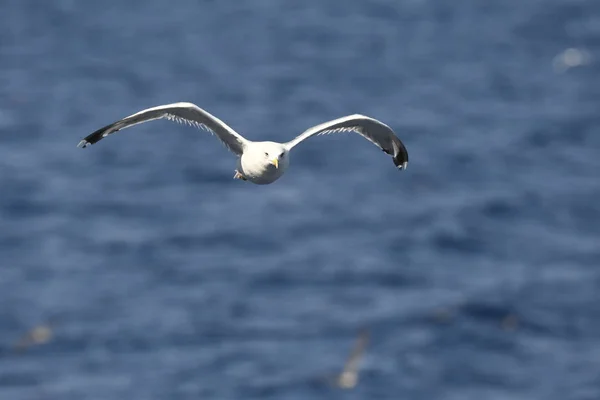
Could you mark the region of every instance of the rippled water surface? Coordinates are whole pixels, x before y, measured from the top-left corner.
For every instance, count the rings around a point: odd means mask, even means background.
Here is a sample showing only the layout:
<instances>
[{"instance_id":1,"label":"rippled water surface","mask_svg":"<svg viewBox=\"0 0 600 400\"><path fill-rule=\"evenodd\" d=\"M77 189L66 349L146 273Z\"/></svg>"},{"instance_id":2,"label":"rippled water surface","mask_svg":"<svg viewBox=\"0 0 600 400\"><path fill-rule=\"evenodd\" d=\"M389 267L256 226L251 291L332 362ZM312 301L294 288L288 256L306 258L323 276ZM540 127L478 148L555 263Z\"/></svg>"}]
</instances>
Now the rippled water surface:
<instances>
[{"instance_id":1,"label":"rippled water surface","mask_svg":"<svg viewBox=\"0 0 600 400\"><path fill-rule=\"evenodd\" d=\"M560 400L600 398L600 173L600 2L589 0L476 0L278 1L233 2L133 0L100 2L3 0L0 17L0 399L353 399ZM398 173L388 156L356 134L338 134L311 139L294 149L288 173L273 185L259 186L232 179L236 160L208 133L162 120L140 125L84 150L75 148L81 138L102 126L149 106L189 100L213 113L249 139L286 141L315 124L355 112L370 115L393 127L409 149L408 171ZM321 375L339 371L361 327L372 332L358 385L348 393L321 383ZM11 346L24 331L54 316L58 321L51 342L16 353Z\"/></svg>"}]
</instances>

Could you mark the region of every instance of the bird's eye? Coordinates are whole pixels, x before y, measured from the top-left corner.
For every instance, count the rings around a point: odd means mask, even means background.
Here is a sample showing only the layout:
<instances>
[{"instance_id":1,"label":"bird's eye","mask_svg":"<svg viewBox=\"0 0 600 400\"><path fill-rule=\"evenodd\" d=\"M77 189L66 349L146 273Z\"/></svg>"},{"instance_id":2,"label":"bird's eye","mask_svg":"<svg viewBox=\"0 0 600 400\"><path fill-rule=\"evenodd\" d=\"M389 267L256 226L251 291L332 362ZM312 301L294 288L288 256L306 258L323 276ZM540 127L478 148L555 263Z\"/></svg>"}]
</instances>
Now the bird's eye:
<instances>
[{"instance_id":1,"label":"bird's eye","mask_svg":"<svg viewBox=\"0 0 600 400\"><path fill-rule=\"evenodd\" d=\"M279 158L283 158L285 155L286 154L282 152L279 156Z\"/></svg>"},{"instance_id":2,"label":"bird's eye","mask_svg":"<svg viewBox=\"0 0 600 400\"><path fill-rule=\"evenodd\" d=\"M268 157L269 155L267 152L263 153L266 154L264 155Z\"/></svg>"}]
</instances>

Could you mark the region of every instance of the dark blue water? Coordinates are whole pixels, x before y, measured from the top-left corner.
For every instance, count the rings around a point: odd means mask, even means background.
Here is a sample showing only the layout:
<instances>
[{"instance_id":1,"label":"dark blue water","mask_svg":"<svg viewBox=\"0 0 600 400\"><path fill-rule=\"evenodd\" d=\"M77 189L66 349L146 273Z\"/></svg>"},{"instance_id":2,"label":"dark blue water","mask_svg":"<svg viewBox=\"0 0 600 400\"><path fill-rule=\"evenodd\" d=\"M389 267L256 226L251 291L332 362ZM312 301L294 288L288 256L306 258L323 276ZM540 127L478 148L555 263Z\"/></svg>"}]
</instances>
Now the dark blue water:
<instances>
[{"instance_id":1,"label":"dark blue water","mask_svg":"<svg viewBox=\"0 0 600 400\"><path fill-rule=\"evenodd\" d=\"M0 399L21 399L451 399L571 400L600 398L600 3L594 0L472 0L282 1L226 2L182 0L80 1L2 0L0 12ZM370 115L393 127L409 149L410 163L406 172L397 172L388 156L356 134L316 137L295 148L287 175L269 187L232 180L236 160L210 134L166 121L150 122L115 135L85 150L75 148L80 139L98 128L149 106L188 100L208 110L250 139L286 141L315 124L355 112ZM371 338L358 386L348 393L316 383L320 376L340 369L360 327L370 328ZM59 319L52 342L16 354L10 347L24 331L54 315ZM587 53L586 61L571 68L557 68L567 48Z\"/></svg>"}]
</instances>

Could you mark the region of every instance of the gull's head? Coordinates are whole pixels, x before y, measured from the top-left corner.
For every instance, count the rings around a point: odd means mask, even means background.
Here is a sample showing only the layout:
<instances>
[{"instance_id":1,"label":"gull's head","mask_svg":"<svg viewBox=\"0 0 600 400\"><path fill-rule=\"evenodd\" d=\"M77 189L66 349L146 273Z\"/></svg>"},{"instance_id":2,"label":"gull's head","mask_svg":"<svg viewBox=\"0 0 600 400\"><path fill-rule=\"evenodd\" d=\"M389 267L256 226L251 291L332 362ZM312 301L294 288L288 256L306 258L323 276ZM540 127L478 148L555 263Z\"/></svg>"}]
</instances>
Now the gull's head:
<instances>
[{"instance_id":1,"label":"gull's head","mask_svg":"<svg viewBox=\"0 0 600 400\"><path fill-rule=\"evenodd\" d=\"M284 145L279 143L273 142L261 142L261 150L267 163L275 166L275 168L280 168L280 165L285 163L288 157L287 150Z\"/></svg>"}]
</instances>

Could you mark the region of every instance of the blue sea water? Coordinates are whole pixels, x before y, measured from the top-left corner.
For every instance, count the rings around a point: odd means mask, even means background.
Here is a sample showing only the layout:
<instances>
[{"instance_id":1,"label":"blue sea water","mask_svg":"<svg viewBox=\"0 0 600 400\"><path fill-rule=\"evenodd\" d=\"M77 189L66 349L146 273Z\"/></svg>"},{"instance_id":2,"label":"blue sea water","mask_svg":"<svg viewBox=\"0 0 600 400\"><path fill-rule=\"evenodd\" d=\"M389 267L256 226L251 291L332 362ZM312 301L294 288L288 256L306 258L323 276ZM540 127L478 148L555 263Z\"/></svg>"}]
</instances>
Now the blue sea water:
<instances>
[{"instance_id":1,"label":"blue sea water","mask_svg":"<svg viewBox=\"0 0 600 400\"><path fill-rule=\"evenodd\" d=\"M0 399L309 399L588 400L600 398L600 5L592 0L393 0L215 2L184 0L78 1L2 0L0 12ZM338 134L311 139L293 150L289 172L273 185L258 186L232 179L236 159L210 134L166 121L155 121L118 133L84 150L75 148L80 139L100 127L147 107L188 100L210 111L249 139L286 141L315 124L352 113L368 114L393 127L410 151L408 171L398 172L389 157L356 134ZM320 376L340 370L360 328L372 332L357 387L350 392L320 384ZM53 316L59 319L51 342L17 353L11 347L23 332ZM578 63L567 54L585 54Z\"/></svg>"}]
</instances>

